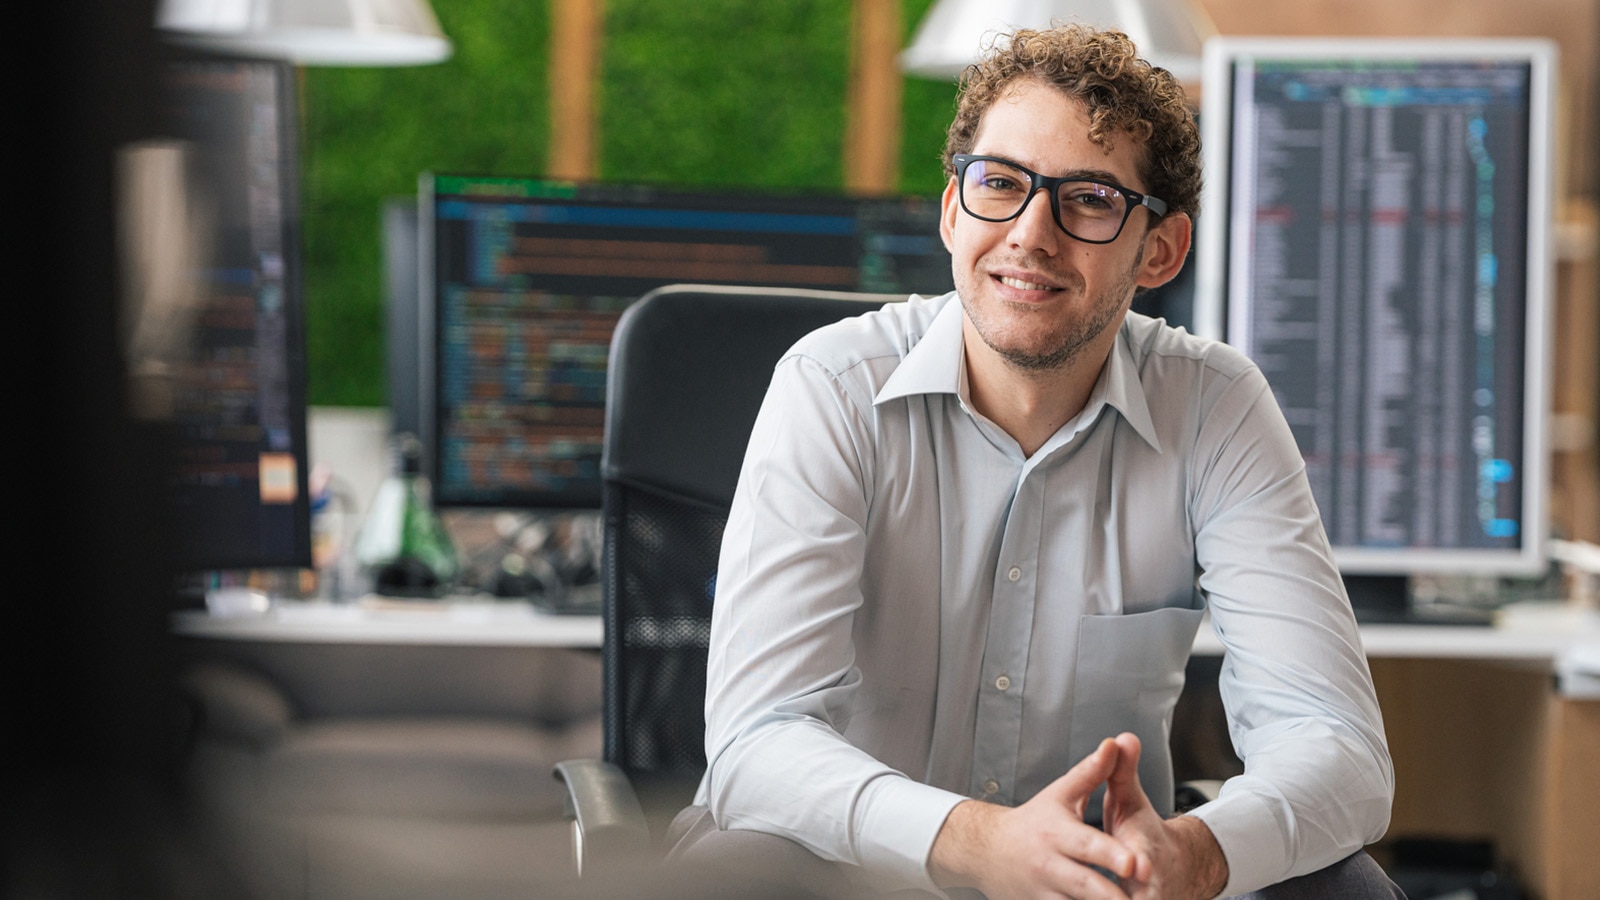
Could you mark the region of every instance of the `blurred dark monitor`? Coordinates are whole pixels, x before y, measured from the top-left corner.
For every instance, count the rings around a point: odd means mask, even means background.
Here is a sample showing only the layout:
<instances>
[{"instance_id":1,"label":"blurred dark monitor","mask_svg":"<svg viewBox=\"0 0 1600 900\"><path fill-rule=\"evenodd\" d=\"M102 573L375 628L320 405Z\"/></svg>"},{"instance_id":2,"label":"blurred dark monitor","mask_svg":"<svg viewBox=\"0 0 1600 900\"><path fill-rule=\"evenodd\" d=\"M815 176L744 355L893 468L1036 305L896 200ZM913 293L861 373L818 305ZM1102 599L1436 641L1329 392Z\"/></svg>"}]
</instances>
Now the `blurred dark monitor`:
<instances>
[{"instance_id":1,"label":"blurred dark monitor","mask_svg":"<svg viewBox=\"0 0 1600 900\"><path fill-rule=\"evenodd\" d=\"M612 329L625 308L653 288L675 283L793 287L895 294L940 294L952 289L950 258L938 235L938 201L932 198L864 199L839 196L693 191L650 186L581 184L526 179L425 175L419 189L423 254L422 416L435 499L438 505L582 510L598 508L607 365Z\"/></svg>"},{"instance_id":2,"label":"blurred dark monitor","mask_svg":"<svg viewBox=\"0 0 1600 900\"><path fill-rule=\"evenodd\" d=\"M175 558L182 571L307 567L311 566L306 415L304 311L299 236L296 82L293 66L275 61L212 57L173 50L163 67L163 102L170 130L190 147L185 179L188 195L198 198L214 221L207 230L209 256L200 262L200 295L186 350L177 361L173 410L177 448L172 484L175 506Z\"/></svg>"}]
</instances>

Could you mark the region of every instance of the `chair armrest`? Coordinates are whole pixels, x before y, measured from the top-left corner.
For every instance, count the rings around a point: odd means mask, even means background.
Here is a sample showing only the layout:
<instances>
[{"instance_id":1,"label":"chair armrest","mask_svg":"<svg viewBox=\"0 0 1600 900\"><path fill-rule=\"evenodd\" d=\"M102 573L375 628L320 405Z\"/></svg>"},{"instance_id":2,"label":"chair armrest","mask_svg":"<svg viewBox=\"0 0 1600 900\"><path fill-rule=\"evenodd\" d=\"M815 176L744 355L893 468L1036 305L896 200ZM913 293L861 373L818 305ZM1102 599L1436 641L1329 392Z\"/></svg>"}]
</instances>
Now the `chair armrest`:
<instances>
[{"instance_id":1,"label":"chair armrest","mask_svg":"<svg viewBox=\"0 0 1600 900\"><path fill-rule=\"evenodd\" d=\"M1176 788L1175 813L1185 813L1205 803L1217 799L1223 782L1219 780L1194 780L1180 783Z\"/></svg>"},{"instance_id":2,"label":"chair armrest","mask_svg":"<svg viewBox=\"0 0 1600 900\"><path fill-rule=\"evenodd\" d=\"M554 777L564 782L566 788L565 809L572 822L574 864L580 878L588 861L621 856L634 856L648 849L650 842L649 827L634 788L620 768L597 759L579 759L560 762L555 766Z\"/></svg>"}]
</instances>

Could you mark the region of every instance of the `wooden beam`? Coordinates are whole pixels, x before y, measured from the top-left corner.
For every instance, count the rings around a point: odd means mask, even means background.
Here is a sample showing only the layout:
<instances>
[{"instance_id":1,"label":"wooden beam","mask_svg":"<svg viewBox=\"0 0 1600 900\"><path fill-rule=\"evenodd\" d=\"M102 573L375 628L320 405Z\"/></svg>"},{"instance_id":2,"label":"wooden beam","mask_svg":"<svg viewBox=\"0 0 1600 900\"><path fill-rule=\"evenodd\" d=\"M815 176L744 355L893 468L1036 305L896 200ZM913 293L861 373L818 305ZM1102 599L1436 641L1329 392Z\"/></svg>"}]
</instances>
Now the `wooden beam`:
<instances>
[{"instance_id":1,"label":"wooden beam","mask_svg":"<svg viewBox=\"0 0 1600 900\"><path fill-rule=\"evenodd\" d=\"M893 193L898 183L902 85L898 63L901 35L900 0L854 0L851 73L848 94L846 133L843 149L844 182L847 192L860 195L883 195Z\"/></svg>"},{"instance_id":2,"label":"wooden beam","mask_svg":"<svg viewBox=\"0 0 1600 900\"><path fill-rule=\"evenodd\" d=\"M551 122L546 175L555 179L591 180L596 177L598 168L596 90L603 25L603 0L552 0L549 77Z\"/></svg>"},{"instance_id":3,"label":"wooden beam","mask_svg":"<svg viewBox=\"0 0 1600 900\"><path fill-rule=\"evenodd\" d=\"M1600 868L1594 864L1596 841L1600 839L1600 768L1595 767L1594 748L1600 744L1600 700L1550 699L1552 727L1547 768L1548 778L1544 793L1545 810L1543 867L1545 876L1543 896L1550 900L1577 900L1600 897Z\"/></svg>"},{"instance_id":4,"label":"wooden beam","mask_svg":"<svg viewBox=\"0 0 1600 900\"><path fill-rule=\"evenodd\" d=\"M1552 408L1556 414L1551 479L1551 516L1566 538L1600 543L1600 251L1600 212L1590 199L1567 198L1557 224L1557 264L1555 273Z\"/></svg>"}]
</instances>

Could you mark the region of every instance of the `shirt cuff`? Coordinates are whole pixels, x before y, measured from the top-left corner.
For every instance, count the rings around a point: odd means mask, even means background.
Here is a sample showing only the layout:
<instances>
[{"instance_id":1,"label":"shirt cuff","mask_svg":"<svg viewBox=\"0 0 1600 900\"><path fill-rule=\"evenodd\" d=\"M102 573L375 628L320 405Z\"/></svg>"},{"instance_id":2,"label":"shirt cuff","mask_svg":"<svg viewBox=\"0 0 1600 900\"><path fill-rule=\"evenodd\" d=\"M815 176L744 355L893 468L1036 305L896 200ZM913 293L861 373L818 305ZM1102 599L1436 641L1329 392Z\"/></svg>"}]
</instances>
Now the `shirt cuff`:
<instances>
[{"instance_id":1,"label":"shirt cuff","mask_svg":"<svg viewBox=\"0 0 1600 900\"><path fill-rule=\"evenodd\" d=\"M952 809L968 797L920 783L903 776L884 776L873 780L863 791L852 823L858 857L869 880L877 887L887 889L915 888L942 894L927 870L927 862L935 839Z\"/></svg>"},{"instance_id":2,"label":"shirt cuff","mask_svg":"<svg viewBox=\"0 0 1600 900\"><path fill-rule=\"evenodd\" d=\"M1258 890L1281 881L1288 866L1289 855L1283 825L1273 807L1258 795L1245 791L1234 791L1185 813L1203 820L1218 842L1228 865L1228 880L1219 896L1229 897Z\"/></svg>"}]
</instances>

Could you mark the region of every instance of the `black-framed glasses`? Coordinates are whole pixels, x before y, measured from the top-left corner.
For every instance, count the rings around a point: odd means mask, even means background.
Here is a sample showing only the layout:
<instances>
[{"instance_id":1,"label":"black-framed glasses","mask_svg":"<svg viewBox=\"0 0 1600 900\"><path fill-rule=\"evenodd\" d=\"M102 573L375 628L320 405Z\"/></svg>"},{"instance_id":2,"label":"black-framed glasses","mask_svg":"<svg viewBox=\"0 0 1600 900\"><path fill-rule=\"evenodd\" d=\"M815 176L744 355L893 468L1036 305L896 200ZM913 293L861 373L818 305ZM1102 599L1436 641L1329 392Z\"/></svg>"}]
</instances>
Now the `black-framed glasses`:
<instances>
[{"instance_id":1,"label":"black-framed glasses","mask_svg":"<svg viewBox=\"0 0 1600 900\"><path fill-rule=\"evenodd\" d=\"M1136 206L1144 206L1158 216L1165 216L1170 208L1166 202L1113 183L1083 179L1044 176L1014 162L999 157L957 154L954 158L961 207L969 214L984 221L1005 222L1020 216L1036 193L1042 189L1048 191L1055 223L1070 237L1086 243L1105 244L1116 240Z\"/></svg>"}]
</instances>

